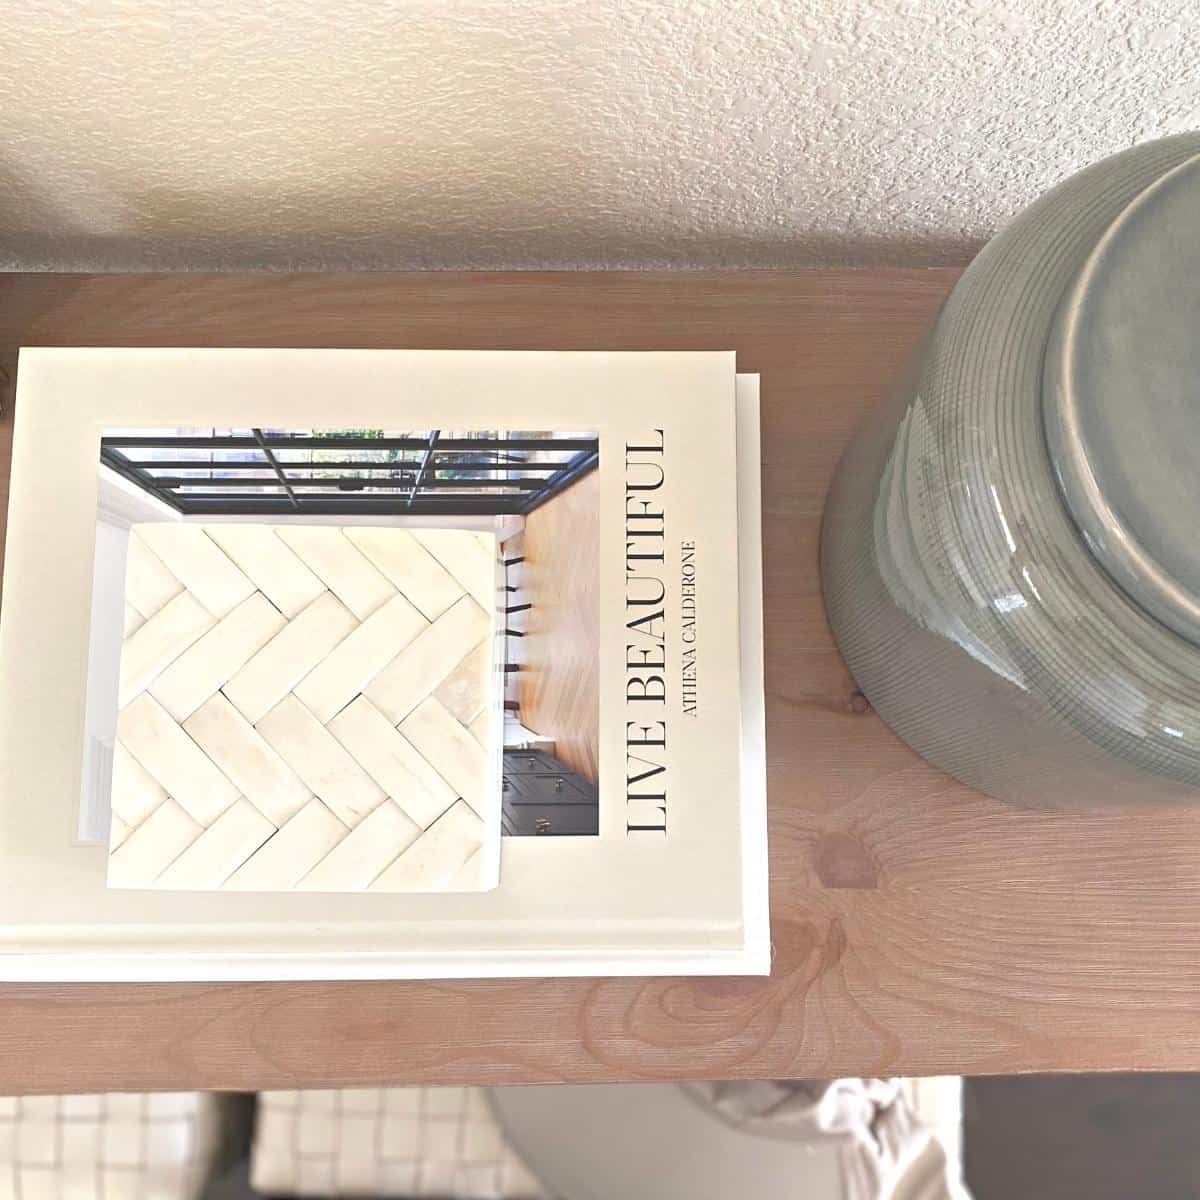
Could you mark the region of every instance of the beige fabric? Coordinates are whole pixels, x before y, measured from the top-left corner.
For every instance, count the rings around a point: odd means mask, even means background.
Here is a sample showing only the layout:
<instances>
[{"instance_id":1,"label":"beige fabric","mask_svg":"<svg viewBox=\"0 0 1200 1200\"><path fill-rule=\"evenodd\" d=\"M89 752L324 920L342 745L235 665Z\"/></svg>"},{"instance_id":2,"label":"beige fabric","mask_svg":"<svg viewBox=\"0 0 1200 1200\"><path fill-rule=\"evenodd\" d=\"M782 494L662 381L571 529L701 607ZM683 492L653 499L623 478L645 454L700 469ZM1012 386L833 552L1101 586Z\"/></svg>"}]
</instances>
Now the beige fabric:
<instances>
[{"instance_id":1,"label":"beige fabric","mask_svg":"<svg viewBox=\"0 0 1200 1200\"><path fill-rule=\"evenodd\" d=\"M407 1088L264 1092L259 1095L251 1162L251 1185L267 1195L307 1197L338 1196L452 1197L461 1200L541 1200L546 1194L504 1139L479 1088Z\"/></svg>"},{"instance_id":2,"label":"beige fabric","mask_svg":"<svg viewBox=\"0 0 1200 1200\"><path fill-rule=\"evenodd\" d=\"M119 888L358 891L480 890L495 873L486 834L487 816L500 800L490 785L487 749L500 711L490 652L495 622L496 541L493 534L460 530L161 522L133 527L126 570L126 633L121 656L117 740L113 760L109 885Z\"/></svg>"},{"instance_id":3,"label":"beige fabric","mask_svg":"<svg viewBox=\"0 0 1200 1200\"><path fill-rule=\"evenodd\" d=\"M228 1098L200 1093L0 1097L0 1200L195 1200L219 1164L234 1104Z\"/></svg>"},{"instance_id":4,"label":"beige fabric","mask_svg":"<svg viewBox=\"0 0 1200 1200\"><path fill-rule=\"evenodd\" d=\"M961 1095L961 1080L922 1081L846 1078L829 1081L754 1081L684 1085L691 1097L726 1123L750 1136L776 1138L814 1145L838 1143L844 1184L840 1200L967 1200L959 1158L961 1105L947 1102L948 1091Z\"/></svg>"}]
</instances>

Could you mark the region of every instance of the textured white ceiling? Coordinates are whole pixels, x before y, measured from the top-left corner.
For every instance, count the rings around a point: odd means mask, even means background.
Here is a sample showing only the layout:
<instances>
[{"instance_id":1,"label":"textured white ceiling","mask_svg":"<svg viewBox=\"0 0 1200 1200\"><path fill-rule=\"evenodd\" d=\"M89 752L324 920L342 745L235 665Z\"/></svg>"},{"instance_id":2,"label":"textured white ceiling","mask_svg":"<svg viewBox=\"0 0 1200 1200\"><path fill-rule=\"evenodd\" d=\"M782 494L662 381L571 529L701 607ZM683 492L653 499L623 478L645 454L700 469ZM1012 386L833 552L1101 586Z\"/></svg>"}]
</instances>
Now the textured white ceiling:
<instances>
[{"instance_id":1,"label":"textured white ceiling","mask_svg":"<svg viewBox=\"0 0 1200 1200\"><path fill-rule=\"evenodd\" d=\"M958 261L1044 188L1084 164L1140 141L1200 125L1200 49L1194 0L658 0L38 0L13 0L0 11L0 265L66 268L216 266L677 266Z\"/></svg>"}]
</instances>

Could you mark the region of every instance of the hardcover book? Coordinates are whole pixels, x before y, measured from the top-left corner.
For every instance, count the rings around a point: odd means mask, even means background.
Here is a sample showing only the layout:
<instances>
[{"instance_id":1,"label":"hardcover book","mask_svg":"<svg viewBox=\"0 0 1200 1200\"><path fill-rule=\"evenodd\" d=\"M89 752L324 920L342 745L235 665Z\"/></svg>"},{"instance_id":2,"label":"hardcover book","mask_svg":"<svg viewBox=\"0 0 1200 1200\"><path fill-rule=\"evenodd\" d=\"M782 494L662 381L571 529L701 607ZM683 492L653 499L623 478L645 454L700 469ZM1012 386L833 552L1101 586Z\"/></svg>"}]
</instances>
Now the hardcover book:
<instances>
[{"instance_id":1,"label":"hardcover book","mask_svg":"<svg viewBox=\"0 0 1200 1200\"><path fill-rule=\"evenodd\" d=\"M769 965L763 728L757 378L737 375L732 353L31 349L21 351L0 647L0 977L7 979L230 979L767 972ZM41 467L47 445L54 445L55 472Z\"/></svg>"}]
</instances>

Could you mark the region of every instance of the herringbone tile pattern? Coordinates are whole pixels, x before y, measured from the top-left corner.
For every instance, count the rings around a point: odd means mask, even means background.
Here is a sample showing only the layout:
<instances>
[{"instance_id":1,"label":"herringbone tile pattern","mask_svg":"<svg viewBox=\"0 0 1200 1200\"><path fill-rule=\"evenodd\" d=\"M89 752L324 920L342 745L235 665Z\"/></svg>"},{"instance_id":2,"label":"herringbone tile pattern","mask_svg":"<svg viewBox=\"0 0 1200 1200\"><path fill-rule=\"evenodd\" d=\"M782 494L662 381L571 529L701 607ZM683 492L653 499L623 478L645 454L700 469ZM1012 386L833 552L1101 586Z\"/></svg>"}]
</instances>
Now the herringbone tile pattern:
<instances>
[{"instance_id":1,"label":"herringbone tile pattern","mask_svg":"<svg viewBox=\"0 0 1200 1200\"><path fill-rule=\"evenodd\" d=\"M490 781L485 747L500 721L491 650L496 624L496 547L493 535L466 531L281 525L137 525L130 535L108 883L121 888L378 891L477 890L485 874L484 816L499 803L498 781Z\"/></svg>"}]
</instances>

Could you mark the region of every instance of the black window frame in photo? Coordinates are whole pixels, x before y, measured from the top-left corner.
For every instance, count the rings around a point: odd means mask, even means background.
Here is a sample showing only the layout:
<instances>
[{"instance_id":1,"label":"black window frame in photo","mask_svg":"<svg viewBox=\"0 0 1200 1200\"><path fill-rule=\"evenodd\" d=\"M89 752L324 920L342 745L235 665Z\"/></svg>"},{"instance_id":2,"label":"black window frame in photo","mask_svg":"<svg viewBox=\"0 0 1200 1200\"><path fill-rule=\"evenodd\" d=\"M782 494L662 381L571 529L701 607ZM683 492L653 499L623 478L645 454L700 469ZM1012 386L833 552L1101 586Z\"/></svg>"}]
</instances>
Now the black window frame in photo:
<instances>
[{"instance_id":1,"label":"black window frame in photo","mask_svg":"<svg viewBox=\"0 0 1200 1200\"><path fill-rule=\"evenodd\" d=\"M246 435L143 436L116 432L101 438L101 463L182 514L202 516L410 514L416 516L527 515L595 467L599 457L599 438L476 437L443 439L440 429L402 437L298 434L254 428ZM290 462L279 455L303 450L394 451L413 454L398 461ZM247 461L200 459L169 455L171 451L250 452L263 457ZM224 478L207 480L188 473L209 469L257 472L243 480ZM562 462L522 461L517 455L540 452L562 452ZM345 476L314 479L297 473L346 471ZM249 488L278 486L274 493L252 492ZM369 494L373 488L389 488L389 494ZM179 475L156 475L151 473L177 469ZM297 489L321 487L317 496ZM376 483L366 473L385 472ZM519 478L504 478L505 472L521 472Z\"/></svg>"}]
</instances>

